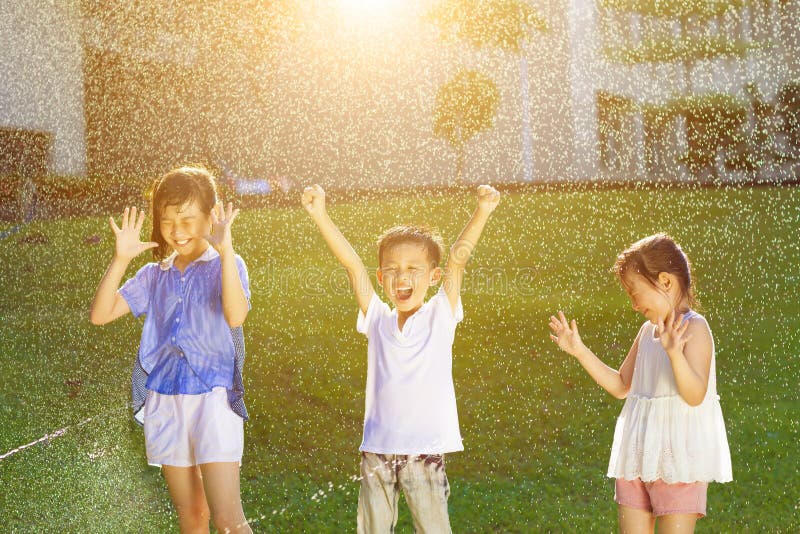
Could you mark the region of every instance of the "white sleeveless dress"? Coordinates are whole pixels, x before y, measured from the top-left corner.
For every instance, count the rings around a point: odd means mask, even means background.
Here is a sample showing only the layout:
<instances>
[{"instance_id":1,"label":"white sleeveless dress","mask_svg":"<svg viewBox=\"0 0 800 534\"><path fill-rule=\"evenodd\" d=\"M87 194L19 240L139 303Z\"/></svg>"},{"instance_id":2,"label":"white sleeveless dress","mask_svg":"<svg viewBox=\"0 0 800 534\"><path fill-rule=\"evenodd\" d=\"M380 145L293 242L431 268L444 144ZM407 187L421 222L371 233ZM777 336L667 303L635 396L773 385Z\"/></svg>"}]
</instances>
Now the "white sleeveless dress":
<instances>
[{"instance_id":1,"label":"white sleeveless dress","mask_svg":"<svg viewBox=\"0 0 800 534\"><path fill-rule=\"evenodd\" d=\"M609 477L631 480L638 478L646 482L660 479L667 483L690 482L727 482L732 480L731 460L722 413L716 388L715 358L712 338L712 356L707 393L702 403L693 408L679 396L669 358L656 336L656 326L649 322L642 327L630 391L616 425L608 472ZM694 311L689 311L686 316L705 319Z\"/></svg>"}]
</instances>

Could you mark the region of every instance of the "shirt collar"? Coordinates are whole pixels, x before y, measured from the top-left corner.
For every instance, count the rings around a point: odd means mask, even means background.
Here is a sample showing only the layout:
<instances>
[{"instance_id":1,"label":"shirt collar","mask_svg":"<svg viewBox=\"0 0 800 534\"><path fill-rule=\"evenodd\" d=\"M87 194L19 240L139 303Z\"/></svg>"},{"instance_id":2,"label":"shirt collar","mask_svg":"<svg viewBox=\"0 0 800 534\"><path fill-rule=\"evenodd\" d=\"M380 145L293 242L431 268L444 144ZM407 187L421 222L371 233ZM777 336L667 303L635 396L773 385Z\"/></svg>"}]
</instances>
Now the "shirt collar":
<instances>
[{"instance_id":1,"label":"shirt collar","mask_svg":"<svg viewBox=\"0 0 800 534\"><path fill-rule=\"evenodd\" d=\"M191 263L200 262L207 262L219 257L219 254L213 246L209 246L203 254ZM162 270L166 271L173 267L174 262L177 257L177 252L173 252L171 255L159 262L159 266Z\"/></svg>"}]
</instances>

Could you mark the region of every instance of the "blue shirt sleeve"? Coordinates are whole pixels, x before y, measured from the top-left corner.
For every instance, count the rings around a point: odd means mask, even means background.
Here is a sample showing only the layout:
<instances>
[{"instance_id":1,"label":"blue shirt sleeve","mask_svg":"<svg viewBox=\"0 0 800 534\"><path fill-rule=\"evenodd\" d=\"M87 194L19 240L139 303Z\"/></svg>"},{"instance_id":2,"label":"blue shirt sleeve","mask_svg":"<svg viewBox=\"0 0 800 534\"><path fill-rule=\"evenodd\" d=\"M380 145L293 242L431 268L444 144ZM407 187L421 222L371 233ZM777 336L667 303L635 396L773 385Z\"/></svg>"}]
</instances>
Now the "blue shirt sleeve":
<instances>
[{"instance_id":1,"label":"blue shirt sleeve","mask_svg":"<svg viewBox=\"0 0 800 534\"><path fill-rule=\"evenodd\" d=\"M152 292L152 285L154 269L159 267L154 263L149 263L140 268L134 276L126 281L118 291L126 301L134 317L138 317L146 312L150 303Z\"/></svg>"}]
</instances>

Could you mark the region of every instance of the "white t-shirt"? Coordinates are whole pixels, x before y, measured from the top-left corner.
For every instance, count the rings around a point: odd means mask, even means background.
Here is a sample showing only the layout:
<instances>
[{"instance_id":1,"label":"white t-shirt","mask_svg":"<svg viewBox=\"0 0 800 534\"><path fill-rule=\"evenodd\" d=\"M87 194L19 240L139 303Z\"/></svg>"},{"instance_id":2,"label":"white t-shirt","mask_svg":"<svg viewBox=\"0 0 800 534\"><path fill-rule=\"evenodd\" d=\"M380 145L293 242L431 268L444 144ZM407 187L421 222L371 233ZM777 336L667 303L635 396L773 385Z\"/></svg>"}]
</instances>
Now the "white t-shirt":
<instances>
[{"instance_id":1,"label":"white t-shirt","mask_svg":"<svg viewBox=\"0 0 800 534\"><path fill-rule=\"evenodd\" d=\"M436 454L463 450L459 427L454 387L452 377L452 346L457 324L464 318L460 297L454 314L442 286L437 294L421 306L405 323L401 332L398 327L397 314L375 294L370 302L366 315L359 311L357 330L368 337L368 366L365 403L364 435L360 451L385 454Z\"/></svg>"}]
</instances>

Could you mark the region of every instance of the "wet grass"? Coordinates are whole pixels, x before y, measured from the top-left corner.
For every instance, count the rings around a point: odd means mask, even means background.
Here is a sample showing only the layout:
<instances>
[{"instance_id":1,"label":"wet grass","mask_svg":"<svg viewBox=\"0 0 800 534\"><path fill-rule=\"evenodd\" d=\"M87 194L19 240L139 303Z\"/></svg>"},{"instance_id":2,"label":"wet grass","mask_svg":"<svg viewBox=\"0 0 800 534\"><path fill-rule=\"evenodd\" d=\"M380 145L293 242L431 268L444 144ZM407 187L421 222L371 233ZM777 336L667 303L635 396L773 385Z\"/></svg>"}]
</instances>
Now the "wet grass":
<instances>
[{"instance_id":1,"label":"wet grass","mask_svg":"<svg viewBox=\"0 0 800 534\"><path fill-rule=\"evenodd\" d=\"M465 451L447 457L454 532L611 531L617 527L612 481L605 476L615 419L623 404L605 393L547 338L547 315L560 308L580 321L584 341L613 366L621 361L643 320L632 311L609 271L617 253L630 242L657 231L668 231L681 242L693 261L702 303L716 337L719 390L733 457L734 483L709 487L709 516L698 524L698 532L795 531L800 527L798 457L800 426L797 383L800 379L800 321L798 293L800 254L800 188L748 188L744 189L556 191L507 194L486 231L467 274L463 298L466 315L456 334L454 374ZM104 217L34 223L0 243L0 454L66 427L66 433L0 460L0 524L7 531L136 532L174 531L177 524L160 471L145 465L142 431L128 417L129 375L142 323L129 317L101 329L88 324L87 305L110 258L113 242ZM356 309L344 275L302 209L278 208L243 211L233 231L237 250L249 264L254 306L246 322L248 407L250 411L242 473L242 496L256 532L345 532L354 530L358 466L366 369L366 341L355 332ZM474 207L471 195L460 194L376 200L354 199L332 205L329 211L371 269L376 263L374 241L382 229L398 222L419 221L437 225L451 243ZM412 532L409 514L403 508L398 532Z\"/></svg>"}]
</instances>

